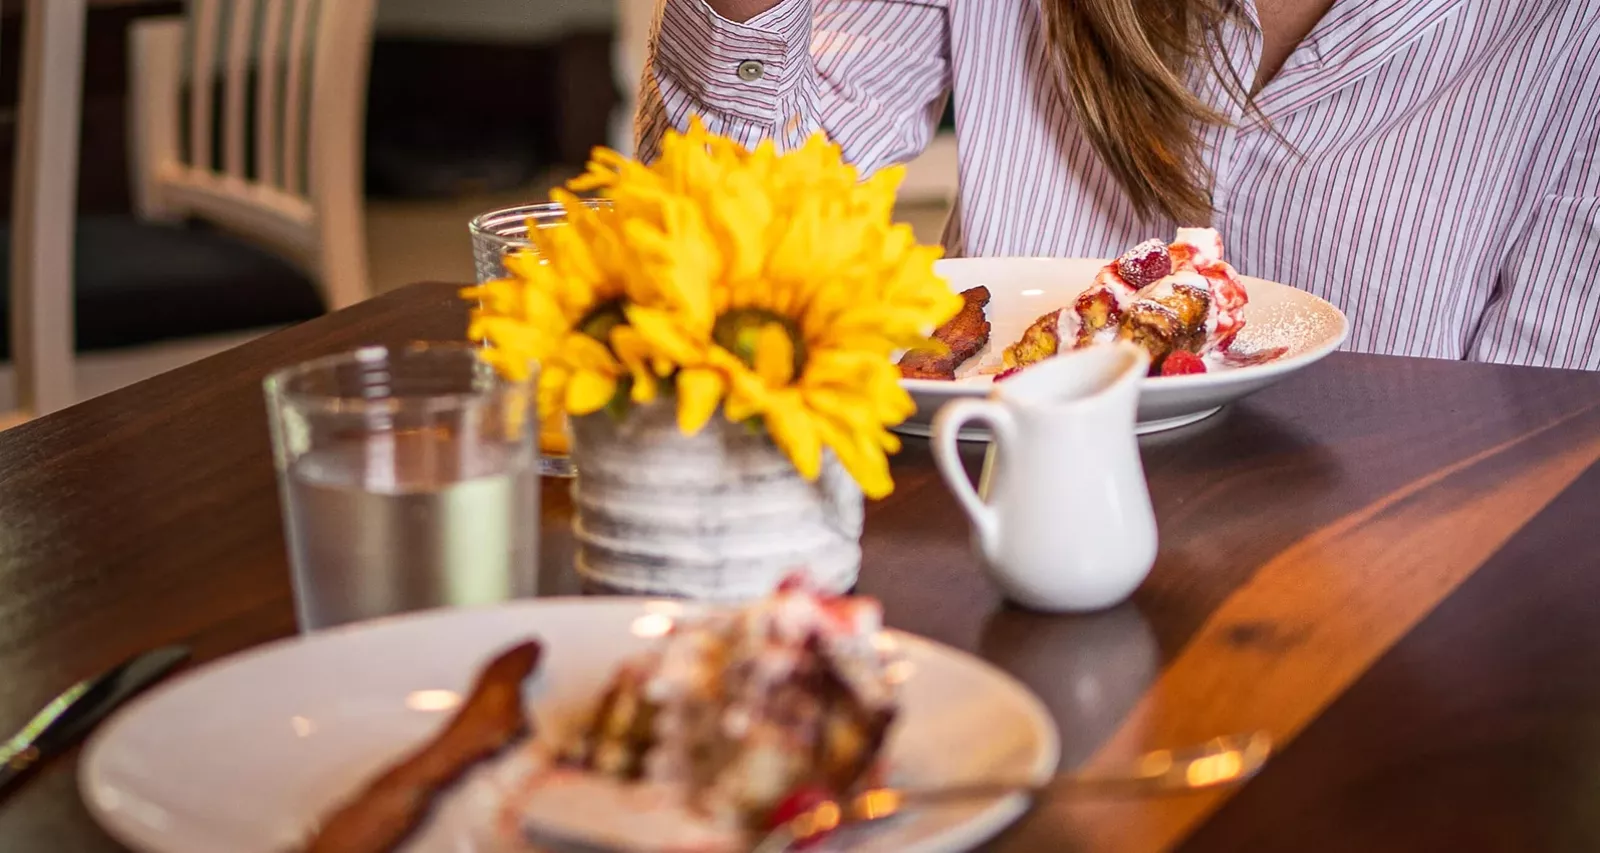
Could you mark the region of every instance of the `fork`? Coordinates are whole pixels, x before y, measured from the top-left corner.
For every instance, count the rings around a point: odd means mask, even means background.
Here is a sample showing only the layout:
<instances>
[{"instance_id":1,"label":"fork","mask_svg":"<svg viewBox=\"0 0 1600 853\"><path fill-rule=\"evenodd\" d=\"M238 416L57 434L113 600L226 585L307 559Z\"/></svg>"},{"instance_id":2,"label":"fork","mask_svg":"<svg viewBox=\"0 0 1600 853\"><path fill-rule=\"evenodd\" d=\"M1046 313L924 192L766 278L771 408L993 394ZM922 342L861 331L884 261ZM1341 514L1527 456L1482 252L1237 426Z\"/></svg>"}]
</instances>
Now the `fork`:
<instances>
[{"instance_id":1,"label":"fork","mask_svg":"<svg viewBox=\"0 0 1600 853\"><path fill-rule=\"evenodd\" d=\"M1020 793L1035 795L1140 796L1178 793L1226 786L1246 781L1260 770L1272 751L1270 736L1262 730L1254 733L1220 737L1183 749L1150 751L1127 763L1102 770L1060 774L1041 780L985 781L927 788L873 788L845 799L823 801L781 824L758 842L753 853L782 853L818 842L838 830L883 821L916 806L995 798Z\"/></svg>"}]
</instances>

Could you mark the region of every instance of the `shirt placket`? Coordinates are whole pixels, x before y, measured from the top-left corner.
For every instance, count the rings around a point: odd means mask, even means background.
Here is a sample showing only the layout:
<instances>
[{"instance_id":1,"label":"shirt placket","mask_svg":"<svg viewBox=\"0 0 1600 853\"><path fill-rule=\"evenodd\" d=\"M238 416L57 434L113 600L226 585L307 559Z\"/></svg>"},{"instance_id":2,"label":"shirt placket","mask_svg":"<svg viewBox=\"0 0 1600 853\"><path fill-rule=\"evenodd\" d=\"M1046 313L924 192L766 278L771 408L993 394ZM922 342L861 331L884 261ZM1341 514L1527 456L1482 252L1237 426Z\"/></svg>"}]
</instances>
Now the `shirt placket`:
<instances>
[{"instance_id":1,"label":"shirt placket","mask_svg":"<svg viewBox=\"0 0 1600 853\"><path fill-rule=\"evenodd\" d=\"M1274 121L1331 97L1383 66L1396 53L1463 8L1466 0L1419 0L1376 7L1363 0L1338 0L1291 56L1284 67L1264 89L1257 99L1268 121Z\"/></svg>"},{"instance_id":2,"label":"shirt placket","mask_svg":"<svg viewBox=\"0 0 1600 853\"><path fill-rule=\"evenodd\" d=\"M1226 227L1226 221L1238 183L1239 161L1247 141L1246 116L1243 107L1222 88L1217 87L1211 104L1227 118L1227 124L1211 129L1208 150L1212 152L1212 161L1209 165L1213 177L1212 204L1217 220L1211 224L1217 227ZM1228 22L1223 36L1226 40L1226 55L1240 81L1253 80L1260 61L1262 42L1258 18L1253 0L1240 0L1236 5L1244 19Z\"/></svg>"}]
</instances>

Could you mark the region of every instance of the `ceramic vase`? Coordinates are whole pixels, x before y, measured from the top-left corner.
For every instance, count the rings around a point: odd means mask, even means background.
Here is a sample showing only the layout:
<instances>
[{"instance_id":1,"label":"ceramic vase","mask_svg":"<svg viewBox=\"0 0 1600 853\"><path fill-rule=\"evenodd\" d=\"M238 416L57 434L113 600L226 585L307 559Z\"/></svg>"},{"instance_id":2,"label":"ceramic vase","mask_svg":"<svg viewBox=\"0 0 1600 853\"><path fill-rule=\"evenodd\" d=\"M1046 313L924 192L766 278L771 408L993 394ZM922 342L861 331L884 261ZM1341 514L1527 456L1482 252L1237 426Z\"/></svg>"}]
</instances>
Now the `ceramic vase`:
<instances>
[{"instance_id":1,"label":"ceramic vase","mask_svg":"<svg viewBox=\"0 0 1600 853\"><path fill-rule=\"evenodd\" d=\"M830 455L817 482L806 481L764 432L729 422L719 414L695 435L684 435L678 428L675 406L668 402L633 407L621 419L604 412L572 419L577 567L587 589L605 592L683 597L724 602L744 601L765 596L793 571L806 571L821 589L843 593L855 584L859 570L864 498L858 486Z\"/></svg>"}]
</instances>

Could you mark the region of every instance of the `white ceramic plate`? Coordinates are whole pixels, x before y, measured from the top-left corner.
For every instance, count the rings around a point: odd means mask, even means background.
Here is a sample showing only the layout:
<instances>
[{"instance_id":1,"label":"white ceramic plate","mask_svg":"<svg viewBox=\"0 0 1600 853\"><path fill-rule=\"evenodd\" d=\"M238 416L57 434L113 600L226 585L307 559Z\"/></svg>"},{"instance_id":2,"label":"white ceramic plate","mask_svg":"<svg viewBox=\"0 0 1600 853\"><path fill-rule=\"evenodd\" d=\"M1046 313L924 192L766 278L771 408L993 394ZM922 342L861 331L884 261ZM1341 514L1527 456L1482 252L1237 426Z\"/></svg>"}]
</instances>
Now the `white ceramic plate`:
<instances>
[{"instance_id":1,"label":"white ceramic plate","mask_svg":"<svg viewBox=\"0 0 1600 853\"><path fill-rule=\"evenodd\" d=\"M1246 324L1232 347L1239 354L1285 348L1284 355L1261 365L1213 368L1206 374L1146 379L1141 390L1138 431L1143 434L1182 426L1207 417L1224 405L1286 377L1336 350L1347 336L1347 320L1337 308L1316 296L1282 284L1246 276L1241 278L1250 298L1244 313ZM957 293L982 284L992 296L986 312L992 328L989 346L958 369L956 381L901 380L917 404L917 413L897 430L909 435L928 436L932 416L943 404L960 397L985 397L993 381L990 371L1000 362L1001 353L1041 316L1072 303L1108 261L1094 259L978 258L941 260L935 268ZM963 439L983 440L982 431L962 435Z\"/></svg>"},{"instance_id":2,"label":"white ceramic plate","mask_svg":"<svg viewBox=\"0 0 1600 853\"><path fill-rule=\"evenodd\" d=\"M132 849L154 853L279 853L293 848L319 815L432 733L449 715L453 700L494 653L532 635L545 641L545 658L527 690L536 721L567 718L592 704L617 661L641 648L685 607L675 602L592 598L521 602L483 609L444 611L385 620L272 644L204 667L138 699L99 731L85 751L80 770L80 792L97 822ZM887 747L891 782L922 785L1048 774L1058 763L1058 737L1047 711L1022 685L976 658L913 636L890 632L905 654L902 712ZM856 837L852 850L932 852L968 849L999 831L1025 810L1026 800L1017 796L911 813ZM492 849L471 840L480 833L491 765L453 789L406 851L462 853Z\"/></svg>"}]
</instances>

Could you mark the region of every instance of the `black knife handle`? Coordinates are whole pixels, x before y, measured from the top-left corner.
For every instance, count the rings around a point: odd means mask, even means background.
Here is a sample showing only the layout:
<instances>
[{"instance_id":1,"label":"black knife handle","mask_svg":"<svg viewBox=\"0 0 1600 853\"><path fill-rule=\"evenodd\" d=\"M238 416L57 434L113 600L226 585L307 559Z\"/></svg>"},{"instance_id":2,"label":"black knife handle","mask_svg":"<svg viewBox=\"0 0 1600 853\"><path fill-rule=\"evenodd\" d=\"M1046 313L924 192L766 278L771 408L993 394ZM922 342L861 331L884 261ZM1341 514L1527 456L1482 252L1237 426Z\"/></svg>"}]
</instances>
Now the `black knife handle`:
<instances>
[{"instance_id":1,"label":"black knife handle","mask_svg":"<svg viewBox=\"0 0 1600 853\"><path fill-rule=\"evenodd\" d=\"M43 713L35 717L35 724L42 719L47 720L28 745L0 767L0 793L5 793L11 785L44 759L57 755L73 745L123 703L162 678L189 658L190 652L186 647L170 646L160 648L135 656L92 680L80 683L53 701L64 704L52 718Z\"/></svg>"}]
</instances>

